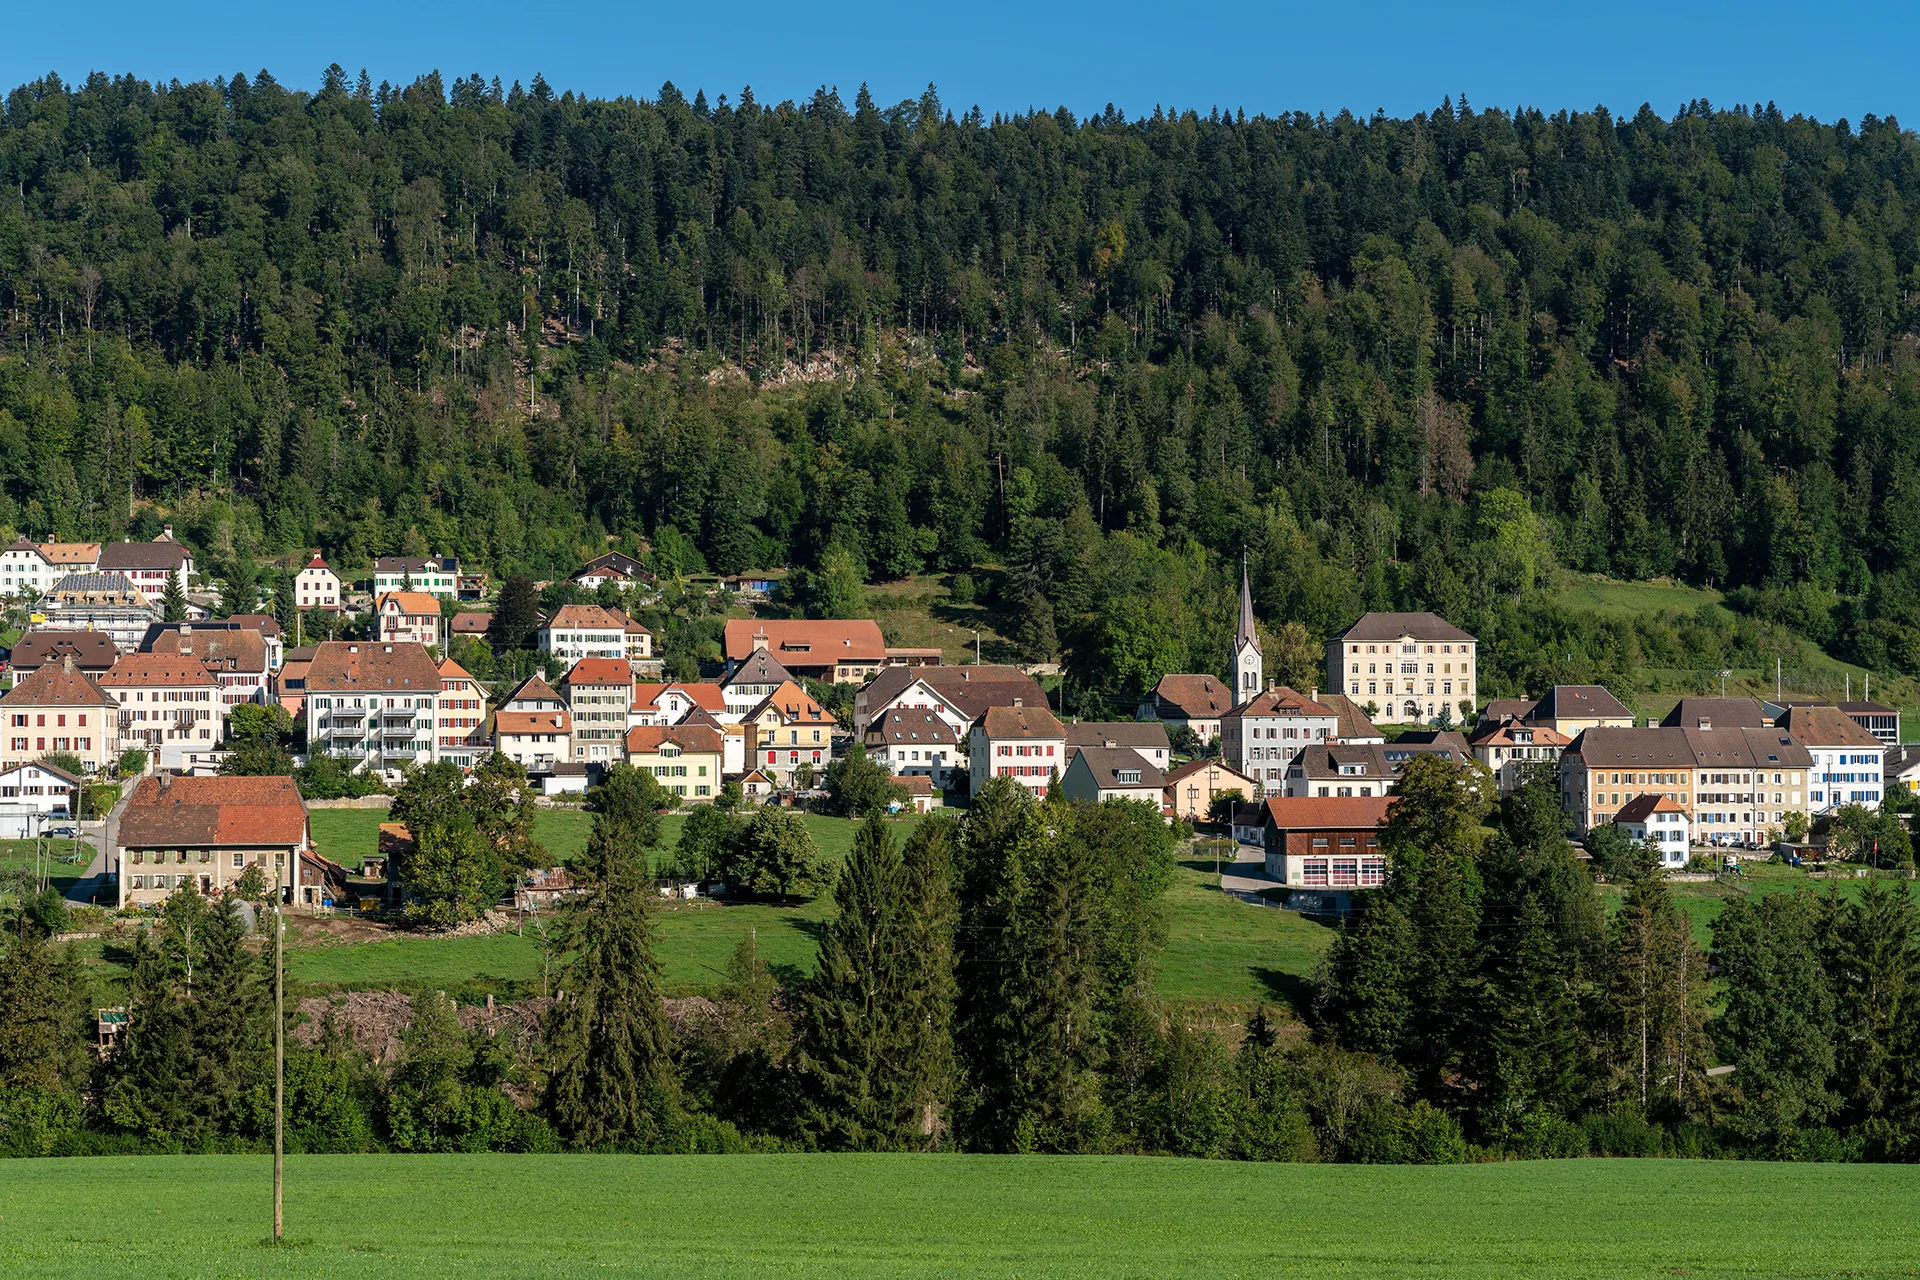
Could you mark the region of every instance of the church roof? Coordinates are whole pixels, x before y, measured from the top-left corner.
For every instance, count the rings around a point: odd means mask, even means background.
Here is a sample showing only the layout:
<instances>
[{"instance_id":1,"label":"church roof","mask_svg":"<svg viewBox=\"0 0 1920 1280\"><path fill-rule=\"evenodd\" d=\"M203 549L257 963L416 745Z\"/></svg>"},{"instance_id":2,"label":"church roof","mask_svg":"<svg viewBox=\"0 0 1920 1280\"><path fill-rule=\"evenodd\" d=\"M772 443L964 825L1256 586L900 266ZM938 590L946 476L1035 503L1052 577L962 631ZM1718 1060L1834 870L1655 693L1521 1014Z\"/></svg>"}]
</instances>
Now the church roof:
<instances>
[{"instance_id":1,"label":"church roof","mask_svg":"<svg viewBox=\"0 0 1920 1280\"><path fill-rule=\"evenodd\" d=\"M1261 652L1251 597L1246 564L1243 558L1243 577L1240 601L1239 618L1234 647L1236 654L1249 644L1257 654Z\"/></svg>"}]
</instances>

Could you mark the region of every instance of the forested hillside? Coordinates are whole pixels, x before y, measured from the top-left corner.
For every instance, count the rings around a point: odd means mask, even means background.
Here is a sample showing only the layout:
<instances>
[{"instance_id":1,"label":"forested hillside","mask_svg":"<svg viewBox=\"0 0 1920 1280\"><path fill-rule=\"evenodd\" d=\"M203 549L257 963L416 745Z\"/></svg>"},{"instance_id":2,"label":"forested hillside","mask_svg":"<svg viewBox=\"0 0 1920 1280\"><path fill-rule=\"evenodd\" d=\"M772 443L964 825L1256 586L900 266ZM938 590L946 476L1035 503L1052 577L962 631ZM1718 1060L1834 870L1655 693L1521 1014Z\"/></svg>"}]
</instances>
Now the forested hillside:
<instances>
[{"instance_id":1,"label":"forested hillside","mask_svg":"<svg viewBox=\"0 0 1920 1280\"><path fill-rule=\"evenodd\" d=\"M1490 639L1487 693L1555 676L1769 658L1782 620L1867 666L1918 672L1920 509L1920 172L1915 139L1889 120L1823 124L1764 107L1689 105L1671 119L1441 107L1410 120L1179 114L983 117L926 97L889 107L823 90L802 104L658 93L609 101L472 79L374 87L334 67L311 94L259 77L164 87L129 78L28 84L8 96L0 131L0 526L42 537L116 536L147 503L169 513L213 565L318 545L353 570L381 551L450 551L495 572L563 573L607 535L648 539L661 568L849 567L870 581L1004 563L1000 606L1030 657L1064 652L1081 687L1123 694L1162 670L1223 665L1234 561L1249 552L1264 622L1291 624L1303 680L1316 642L1365 607L1434 607ZM1736 588L1743 621L1572 627L1537 592L1551 565Z\"/></svg>"}]
</instances>

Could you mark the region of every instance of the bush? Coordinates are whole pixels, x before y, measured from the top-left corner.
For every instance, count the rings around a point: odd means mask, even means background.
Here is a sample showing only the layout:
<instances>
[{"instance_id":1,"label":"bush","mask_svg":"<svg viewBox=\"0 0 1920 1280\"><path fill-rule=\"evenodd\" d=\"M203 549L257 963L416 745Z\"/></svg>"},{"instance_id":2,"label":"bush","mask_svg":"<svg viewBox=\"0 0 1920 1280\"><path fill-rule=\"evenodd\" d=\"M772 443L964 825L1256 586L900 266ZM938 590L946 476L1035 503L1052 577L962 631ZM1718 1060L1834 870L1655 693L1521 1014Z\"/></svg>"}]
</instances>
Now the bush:
<instances>
[{"instance_id":1,"label":"bush","mask_svg":"<svg viewBox=\"0 0 1920 1280\"><path fill-rule=\"evenodd\" d=\"M971 575L963 573L952 576L949 589L951 602L957 605L972 605L976 599L976 585Z\"/></svg>"},{"instance_id":2,"label":"bush","mask_svg":"<svg viewBox=\"0 0 1920 1280\"><path fill-rule=\"evenodd\" d=\"M1561 1159L1581 1157L1589 1154L1588 1132L1580 1126L1561 1117L1542 1112L1535 1112L1526 1116L1521 1123L1515 1146L1515 1153L1527 1159Z\"/></svg>"},{"instance_id":3,"label":"bush","mask_svg":"<svg viewBox=\"0 0 1920 1280\"><path fill-rule=\"evenodd\" d=\"M117 761L117 771L123 778L144 774L149 758L147 751L136 748L130 748L121 752Z\"/></svg>"},{"instance_id":4,"label":"bush","mask_svg":"<svg viewBox=\"0 0 1920 1280\"><path fill-rule=\"evenodd\" d=\"M1582 1121L1592 1155L1607 1157L1652 1157L1662 1155L1665 1135L1660 1126L1650 1123L1635 1108L1623 1108L1612 1112L1589 1114Z\"/></svg>"}]
</instances>

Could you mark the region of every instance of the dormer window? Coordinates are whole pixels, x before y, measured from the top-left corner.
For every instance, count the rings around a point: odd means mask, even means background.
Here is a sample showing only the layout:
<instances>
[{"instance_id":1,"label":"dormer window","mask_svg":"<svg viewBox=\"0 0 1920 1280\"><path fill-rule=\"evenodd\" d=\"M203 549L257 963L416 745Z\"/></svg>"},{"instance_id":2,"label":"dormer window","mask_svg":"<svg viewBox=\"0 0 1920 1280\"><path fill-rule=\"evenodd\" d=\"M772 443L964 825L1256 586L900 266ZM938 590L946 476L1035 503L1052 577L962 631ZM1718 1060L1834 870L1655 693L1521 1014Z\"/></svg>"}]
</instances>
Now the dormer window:
<instances>
[{"instance_id":1,"label":"dormer window","mask_svg":"<svg viewBox=\"0 0 1920 1280\"><path fill-rule=\"evenodd\" d=\"M1117 783L1123 785L1139 785L1141 778L1141 772L1137 769L1122 769L1116 771L1115 775Z\"/></svg>"}]
</instances>

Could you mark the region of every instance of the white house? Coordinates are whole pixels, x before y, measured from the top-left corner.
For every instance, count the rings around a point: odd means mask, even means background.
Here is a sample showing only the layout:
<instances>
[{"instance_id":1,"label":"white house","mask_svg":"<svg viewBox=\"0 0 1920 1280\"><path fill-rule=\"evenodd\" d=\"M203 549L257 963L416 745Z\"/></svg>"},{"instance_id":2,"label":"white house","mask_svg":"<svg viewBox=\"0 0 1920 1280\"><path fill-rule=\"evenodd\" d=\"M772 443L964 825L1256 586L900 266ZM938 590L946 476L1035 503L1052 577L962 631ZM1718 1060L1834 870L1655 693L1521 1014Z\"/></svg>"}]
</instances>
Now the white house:
<instances>
[{"instance_id":1,"label":"white house","mask_svg":"<svg viewBox=\"0 0 1920 1280\"><path fill-rule=\"evenodd\" d=\"M0 839L31 839L41 834L49 822L73 815L74 798L83 784L82 780L53 765L36 761L17 764L0 770Z\"/></svg>"},{"instance_id":2,"label":"white house","mask_svg":"<svg viewBox=\"0 0 1920 1280\"><path fill-rule=\"evenodd\" d=\"M440 672L424 645L359 641L329 641L318 645L307 675L309 751L327 751L349 772L359 769L395 778L403 765L428 763L438 758L438 719L442 685Z\"/></svg>"},{"instance_id":3,"label":"white house","mask_svg":"<svg viewBox=\"0 0 1920 1280\"><path fill-rule=\"evenodd\" d=\"M1287 766L1305 746L1336 741L1341 721L1337 711L1284 685L1261 693L1230 710L1221 720L1222 756L1233 769L1262 783L1267 794L1278 795L1283 791Z\"/></svg>"},{"instance_id":4,"label":"white house","mask_svg":"<svg viewBox=\"0 0 1920 1280\"><path fill-rule=\"evenodd\" d=\"M30 594L34 596L44 595L59 576L45 558L38 545L25 538L20 538L0 552L0 596L22 597Z\"/></svg>"},{"instance_id":5,"label":"white house","mask_svg":"<svg viewBox=\"0 0 1920 1280\"><path fill-rule=\"evenodd\" d=\"M1069 758L1080 750L1088 748L1122 749L1134 751L1148 764L1163 773L1171 767L1171 745L1165 724L1157 721L1140 722L1070 722L1065 725Z\"/></svg>"},{"instance_id":6,"label":"white house","mask_svg":"<svg viewBox=\"0 0 1920 1280\"><path fill-rule=\"evenodd\" d=\"M1096 804L1111 799L1137 800L1152 804L1157 812L1163 808L1166 774L1133 749L1122 747L1089 746L1075 749L1060 784L1069 800Z\"/></svg>"},{"instance_id":7,"label":"white house","mask_svg":"<svg viewBox=\"0 0 1920 1280\"><path fill-rule=\"evenodd\" d=\"M172 529L169 525L159 537L150 542L103 543L95 567L96 572L124 574L136 590L153 602L161 601L170 578L184 591L195 570L191 551L174 537Z\"/></svg>"},{"instance_id":8,"label":"white house","mask_svg":"<svg viewBox=\"0 0 1920 1280\"><path fill-rule=\"evenodd\" d=\"M570 661L586 658L626 659L628 655L625 617L596 605L563 605L537 630L536 643L538 648Z\"/></svg>"},{"instance_id":9,"label":"white house","mask_svg":"<svg viewBox=\"0 0 1920 1280\"><path fill-rule=\"evenodd\" d=\"M1659 851L1661 866L1668 868L1684 867L1688 859L1691 840L1691 826L1686 809L1663 794L1649 793L1636 796L1622 807L1615 816L1614 825L1636 844L1649 843Z\"/></svg>"},{"instance_id":10,"label":"white house","mask_svg":"<svg viewBox=\"0 0 1920 1280\"><path fill-rule=\"evenodd\" d=\"M317 552L295 577L295 595L297 607L301 609L322 609L338 612L343 606L343 593L340 579Z\"/></svg>"},{"instance_id":11,"label":"white house","mask_svg":"<svg viewBox=\"0 0 1920 1280\"><path fill-rule=\"evenodd\" d=\"M441 556L417 557L391 556L376 558L373 590L376 597L394 591L414 591L448 599L457 599L461 565L457 558Z\"/></svg>"},{"instance_id":12,"label":"white house","mask_svg":"<svg viewBox=\"0 0 1920 1280\"><path fill-rule=\"evenodd\" d=\"M1814 817L1851 804L1875 811L1882 807L1885 742L1838 708L1829 706L1792 706L1777 721L1777 726L1808 750L1813 760L1808 799L1808 810Z\"/></svg>"}]
</instances>

